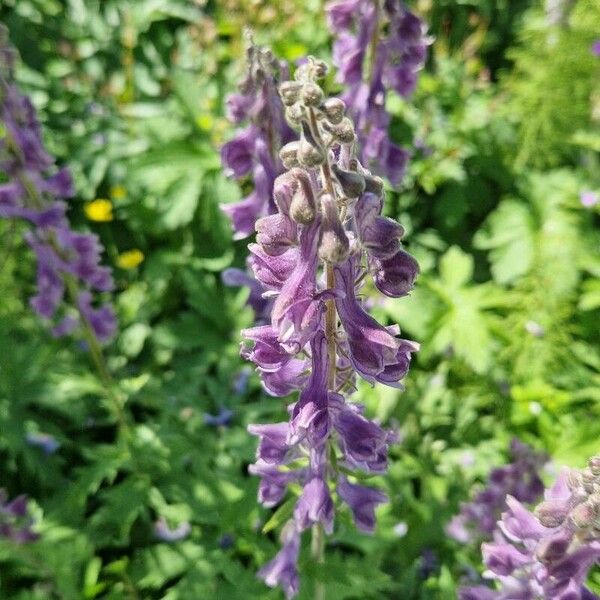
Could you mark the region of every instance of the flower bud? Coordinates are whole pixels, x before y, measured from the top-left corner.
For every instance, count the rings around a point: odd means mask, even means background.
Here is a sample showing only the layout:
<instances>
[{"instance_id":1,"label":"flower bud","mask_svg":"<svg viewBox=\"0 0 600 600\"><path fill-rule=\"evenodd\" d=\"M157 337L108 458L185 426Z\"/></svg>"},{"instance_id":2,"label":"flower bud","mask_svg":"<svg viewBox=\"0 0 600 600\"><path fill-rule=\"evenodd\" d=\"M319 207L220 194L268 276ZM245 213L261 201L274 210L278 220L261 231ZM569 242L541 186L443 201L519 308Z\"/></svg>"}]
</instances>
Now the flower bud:
<instances>
[{"instance_id":1,"label":"flower bud","mask_svg":"<svg viewBox=\"0 0 600 600\"><path fill-rule=\"evenodd\" d=\"M328 194L324 194L321 198L322 215L321 234L318 251L321 259L333 264L339 263L347 258L349 250L349 241L340 219L338 209L334 198Z\"/></svg>"},{"instance_id":2,"label":"flower bud","mask_svg":"<svg viewBox=\"0 0 600 600\"><path fill-rule=\"evenodd\" d=\"M304 170L297 168L290 171L290 175L294 176L297 183L297 187L290 204L290 217L297 223L306 225L313 222L316 214L316 202L309 176Z\"/></svg>"},{"instance_id":3,"label":"flower bud","mask_svg":"<svg viewBox=\"0 0 600 600\"><path fill-rule=\"evenodd\" d=\"M280 212L285 215L289 215L290 207L292 199L299 185L298 178L294 176L294 172L298 169L294 168L278 176L275 180L273 186L273 199Z\"/></svg>"},{"instance_id":4,"label":"flower bud","mask_svg":"<svg viewBox=\"0 0 600 600\"><path fill-rule=\"evenodd\" d=\"M336 98L330 98L325 101L322 107L322 109L328 121L332 124L339 124L343 119L345 114L346 106L342 99Z\"/></svg>"},{"instance_id":5,"label":"flower bud","mask_svg":"<svg viewBox=\"0 0 600 600\"><path fill-rule=\"evenodd\" d=\"M590 470L596 477L600 477L600 455L596 456L589 459L588 466Z\"/></svg>"},{"instance_id":6,"label":"flower bud","mask_svg":"<svg viewBox=\"0 0 600 600\"><path fill-rule=\"evenodd\" d=\"M302 100L305 106L314 107L318 106L321 102L323 97L323 91L318 84L311 82L307 82L302 88L301 94Z\"/></svg>"},{"instance_id":7,"label":"flower bud","mask_svg":"<svg viewBox=\"0 0 600 600\"><path fill-rule=\"evenodd\" d=\"M593 525L598 515L598 508L593 503L587 502L583 502L574 508L569 514L569 518L575 527L582 529L589 527Z\"/></svg>"},{"instance_id":8,"label":"flower bud","mask_svg":"<svg viewBox=\"0 0 600 600\"><path fill-rule=\"evenodd\" d=\"M596 478L591 469L586 467L581 473L583 487L586 492L590 494L594 492L594 488L596 483Z\"/></svg>"},{"instance_id":9,"label":"flower bud","mask_svg":"<svg viewBox=\"0 0 600 600\"><path fill-rule=\"evenodd\" d=\"M288 107L285 112L286 118L290 125L297 127L301 126L302 122L306 117L305 109L302 105L298 103Z\"/></svg>"},{"instance_id":10,"label":"flower bud","mask_svg":"<svg viewBox=\"0 0 600 600\"><path fill-rule=\"evenodd\" d=\"M290 142L281 148L279 155L285 168L288 169L299 166L299 161L298 156L300 147L300 143L298 141Z\"/></svg>"},{"instance_id":11,"label":"flower bud","mask_svg":"<svg viewBox=\"0 0 600 600\"><path fill-rule=\"evenodd\" d=\"M537 506L534 512L540 523L545 527L552 528L560 526L564 521L567 515L567 509L558 502L548 501L544 501Z\"/></svg>"},{"instance_id":12,"label":"flower bud","mask_svg":"<svg viewBox=\"0 0 600 600\"><path fill-rule=\"evenodd\" d=\"M383 180L379 177L366 175L364 176L365 184L365 192L373 193L379 196L383 193Z\"/></svg>"},{"instance_id":13,"label":"flower bud","mask_svg":"<svg viewBox=\"0 0 600 600\"><path fill-rule=\"evenodd\" d=\"M289 107L295 104L298 100L300 96L300 92L302 88L302 84L298 82L294 81L286 81L281 83L278 89L281 99L284 105Z\"/></svg>"},{"instance_id":14,"label":"flower bud","mask_svg":"<svg viewBox=\"0 0 600 600\"><path fill-rule=\"evenodd\" d=\"M312 65L314 77L317 79L322 79L327 76L328 70L328 66L326 62L322 60L314 60Z\"/></svg>"},{"instance_id":15,"label":"flower bud","mask_svg":"<svg viewBox=\"0 0 600 600\"><path fill-rule=\"evenodd\" d=\"M303 122L302 127L303 132L298 151L298 159L303 166L309 167L315 167L321 164L325 161L325 155L324 153L315 140L308 124Z\"/></svg>"},{"instance_id":16,"label":"flower bud","mask_svg":"<svg viewBox=\"0 0 600 600\"><path fill-rule=\"evenodd\" d=\"M332 169L345 195L350 198L358 198L365 190L366 185L364 177L358 173L349 171L342 170L336 164L332 165Z\"/></svg>"},{"instance_id":17,"label":"flower bud","mask_svg":"<svg viewBox=\"0 0 600 600\"><path fill-rule=\"evenodd\" d=\"M354 127L352 121L346 117L344 117L339 124L330 124L326 122L323 123L323 127L331 134L337 142L347 144L354 142L355 136Z\"/></svg>"}]
</instances>

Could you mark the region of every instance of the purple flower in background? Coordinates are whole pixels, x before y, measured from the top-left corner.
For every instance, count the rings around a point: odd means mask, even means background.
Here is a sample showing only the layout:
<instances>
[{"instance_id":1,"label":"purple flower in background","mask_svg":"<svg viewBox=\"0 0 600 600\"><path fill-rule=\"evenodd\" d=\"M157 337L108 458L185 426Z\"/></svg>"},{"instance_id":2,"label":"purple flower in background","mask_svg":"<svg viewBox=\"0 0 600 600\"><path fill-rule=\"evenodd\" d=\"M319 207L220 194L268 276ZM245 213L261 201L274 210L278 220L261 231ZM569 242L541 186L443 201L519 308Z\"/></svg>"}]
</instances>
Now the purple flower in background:
<instances>
[{"instance_id":1,"label":"purple flower in background","mask_svg":"<svg viewBox=\"0 0 600 600\"><path fill-rule=\"evenodd\" d=\"M591 48L592 54L593 54L598 57L600 57L600 38L593 43Z\"/></svg>"},{"instance_id":2,"label":"purple flower in background","mask_svg":"<svg viewBox=\"0 0 600 600\"><path fill-rule=\"evenodd\" d=\"M7 182L0 184L0 218L25 220L32 226L24 236L37 259L37 292L30 300L31 307L42 319L53 322L52 334L57 337L70 334L79 327L83 327L90 336L101 342L110 339L116 330L116 317L110 303L94 308L92 292L106 292L113 289L113 279L109 269L100 265L102 246L96 236L72 231L65 215L66 207L64 200L75 194L70 174L66 168L57 170L53 159L44 148L41 128L33 106L28 98L20 93L13 81L14 53L9 45L6 29L0 27L0 117L5 129L5 135L0 142L0 169L7 175ZM70 305L65 299L69 295Z\"/></svg>"},{"instance_id":3,"label":"purple flower in background","mask_svg":"<svg viewBox=\"0 0 600 600\"><path fill-rule=\"evenodd\" d=\"M509 600L518 598L537 600L598 600L598 596L585 587L588 571L600 562L600 455L589 460L587 469L580 470L564 469L552 487L545 492L545 500L537 506L534 512L529 512L515 497L507 496L507 510L503 513L492 543L484 543L482 547L484 562L487 568L484 576L497 582L496 589L479 586L463 589L460 596L462 600Z\"/></svg>"},{"instance_id":4,"label":"purple flower in background","mask_svg":"<svg viewBox=\"0 0 600 600\"><path fill-rule=\"evenodd\" d=\"M345 116L345 105L339 98L326 99L317 81L326 75L326 64L311 58L298 67L294 80L281 83L279 90L290 123L299 130L299 140L286 143L279 154L287 172L278 176L273 187L275 212L256 221L257 243L249 245L251 269L273 303L269 322L243 331L242 355L256 365L266 392L277 397L299 392L297 401L289 405L289 422L248 426L249 432L259 438L255 462L248 470L261 478L257 498L267 509L279 505L291 491L298 490L291 518L284 527L281 552L258 573L269 586L280 585L289 599L298 592L299 581L296 566L302 532L308 529L329 534L334 528L336 496L350 509L357 527L367 533L375 529L375 508L388 500L383 491L354 482L363 473L385 473L389 446L397 441L397 436L366 416L363 407L346 399L355 388L355 376L397 387L408 371L411 355L419 346L399 337L399 326L383 327L367 313L359 292L366 275L371 275L376 284L382 270L388 279L379 289L392 298L409 293L419 269L415 261L403 250L400 242L405 230L398 224L381 216L384 189L381 180L371 175L355 155L355 133L352 121ZM370 263L372 259L392 260L402 252L402 268ZM238 169L246 168L240 151ZM339 12L336 18L343 22L346 16Z\"/></svg>"},{"instance_id":5,"label":"purple flower in background","mask_svg":"<svg viewBox=\"0 0 600 600\"><path fill-rule=\"evenodd\" d=\"M217 427L220 426L224 426L226 427L230 425L233 417L234 413L233 411L222 406L217 414L213 415L208 413L204 413L203 418L206 425Z\"/></svg>"},{"instance_id":6,"label":"purple flower in background","mask_svg":"<svg viewBox=\"0 0 600 600\"><path fill-rule=\"evenodd\" d=\"M5 491L0 488L0 537L10 540L16 543L25 543L34 541L38 539L39 535L32 530L34 523L33 519L29 516L27 508L27 496L21 495L10 501Z\"/></svg>"},{"instance_id":7,"label":"purple flower in background","mask_svg":"<svg viewBox=\"0 0 600 600\"><path fill-rule=\"evenodd\" d=\"M55 437L50 434L44 433L35 433L31 432L26 434L26 441L30 446L34 446L40 448L46 456L53 454L59 449L61 445Z\"/></svg>"},{"instance_id":8,"label":"purple flower in background","mask_svg":"<svg viewBox=\"0 0 600 600\"><path fill-rule=\"evenodd\" d=\"M583 206L587 208L590 208L596 205L600 200L600 196L597 192L586 190L581 192L580 197L580 201Z\"/></svg>"},{"instance_id":9,"label":"purple flower in background","mask_svg":"<svg viewBox=\"0 0 600 600\"><path fill-rule=\"evenodd\" d=\"M333 60L338 70L337 79L348 87L342 97L355 124L361 148L360 160L367 168L388 178L393 185L397 185L402 178L410 152L391 142L388 133L391 117L387 112L385 106L387 92L391 89L404 97L410 96L415 89L418 72L424 65L430 40L425 34L425 27L422 21L407 9L402 2L394 0L331 0L326 7L330 29L334 35Z\"/></svg>"},{"instance_id":10,"label":"purple flower in background","mask_svg":"<svg viewBox=\"0 0 600 600\"><path fill-rule=\"evenodd\" d=\"M532 503L539 499L543 491L543 484L539 474L541 469L547 460L547 455L535 451L515 438L512 440L510 450L512 463L493 469L489 476L489 481L486 487L475 495L472 501L467 503L462 503L460 513L452 519L446 528L446 533L458 542L465 543L476 541L489 540L496 528L497 521L502 511L506 509L506 498L508 494L525 503Z\"/></svg>"},{"instance_id":11,"label":"purple flower in background","mask_svg":"<svg viewBox=\"0 0 600 600\"><path fill-rule=\"evenodd\" d=\"M162 517L154 523L154 534L156 538L162 541L170 543L184 539L191 533L191 526L189 522L185 521L181 523L176 527L172 529L169 526L165 518Z\"/></svg>"},{"instance_id":12,"label":"purple flower in background","mask_svg":"<svg viewBox=\"0 0 600 600\"><path fill-rule=\"evenodd\" d=\"M221 161L227 173L239 180L251 178L253 184L251 193L239 202L221 205L222 210L231 218L236 240L253 234L256 219L275 212L273 200L273 184L276 177L284 170L278 155L281 146L292 138L293 134L285 120L283 105L277 92L277 83L288 76L287 66L274 58L270 50L256 46L250 41L247 51L247 71L238 93L231 95L227 100L228 115L231 121L237 124L244 122L250 123L221 148Z\"/></svg>"}]
</instances>

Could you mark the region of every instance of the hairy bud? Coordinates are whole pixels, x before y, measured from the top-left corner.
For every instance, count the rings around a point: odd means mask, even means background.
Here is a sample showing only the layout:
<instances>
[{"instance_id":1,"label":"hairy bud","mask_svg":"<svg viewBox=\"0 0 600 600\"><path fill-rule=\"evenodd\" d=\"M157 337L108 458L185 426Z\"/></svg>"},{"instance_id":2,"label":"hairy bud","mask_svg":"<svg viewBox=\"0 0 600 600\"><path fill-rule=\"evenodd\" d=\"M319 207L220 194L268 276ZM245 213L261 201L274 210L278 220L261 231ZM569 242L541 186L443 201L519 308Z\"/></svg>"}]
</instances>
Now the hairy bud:
<instances>
[{"instance_id":1,"label":"hairy bud","mask_svg":"<svg viewBox=\"0 0 600 600\"><path fill-rule=\"evenodd\" d=\"M342 224L340 220L338 209L335 201L330 194L325 194L321 197L322 217L321 238L319 244L319 255L321 259L333 264L337 264L345 260L348 255L349 249L349 241Z\"/></svg>"},{"instance_id":2,"label":"hairy bud","mask_svg":"<svg viewBox=\"0 0 600 600\"><path fill-rule=\"evenodd\" d=\"M299 166L299 160L298 156L300 147L300 143L298 141L290 142L281 148L279 155L285 168L290 169Z\"/></svg>"},{"instance_id":3,"label":"hairy bud","mask_svg":"<svg viewBox=\"0 0 600 600\"><path fill-rule=\"evenodd\" d=\"M310 107L314 107L318 106L321 102L323 98L323 92L319 85L312 82L308 82L302 87L301 96L302 100L305 105Z\"/></svg>"},{"instance_id":4,"label":"hairy bud","mask_svg":"<svg viewBox=\"0 0 600 600\"><path fill-rule=\"evenodd\" d=\"M345 195L349 198L358 198L365 190L365 178L358 173L340 169L337 165L332 165L332 169Z\"/></svg>"},{"instance_id":5,"label":"hairy bud","mask_svg":"<svg viewBox=\"0 0 600 600\"><path fill-rule=\"evenodd\" d=\"M308 123L302 122L302 135L298 152L298 159L302 165L310 168L315 167L321 164L325 161L325 155L323 151L319 146L313 136Z\"/></svg>"},{"instance_id":6,"label":"hairy bud","mask_svg":"<svg viewBox=\"0 0 600 600\"><path fill-rule=\"evenodd\" d=\"M297 102L300 96L300 92L302 88L302 84L298 82L292 81L286 81L279 85L278 91L282 101L285 106L291 106Z\"/></svg>"},{"instance_id":7,"label":"hairy bud","mask_svg":"<svg viewBox=\"0 0 600 600\"><path fill-rule=\"evenodd\" d=\"M584 502L575 507L569 514L569 518L575 527L582 529L589 527L593 525L598 515L598 507L589 502Z\"/></svg>"},{"instance_id":8,"label":"hairy bud","mask_svg":"<svg viewBox=\"0 0 600 600\"><path fill-rule=\"evenodd\" d=\"M336 98L330 98L325 101L322 107L322 109L328 121L332 124L340 124L344 117L346 108L346 106L342 99Z\"/></svg>"},{"instance_id":9,"label":"hairy bud","mask_svg":"<svg viewBox=\"0 0 600 600\"><path fill-rule=\"evenodd\" d=\"M325 122L323 123L323 127L332 135L337 142L347 144L352 143L355 139L355 134L354 127L351 120L345 117L344 117L339 124L332 124Z\"/></svg>"},{"instance_id":10,"label":"hairy bud","mask_svg":"<svg viewBox=\"0 0 600 600\"><path fill-rule=\"evenodd\" d=\"M600 477L600 456L597 456L590 458L588 463L588 467L590 470L596 477Z\"/></svg>"},{"instance_id":11,"label":"hairy bud","mask_svg":"<svg viewBox=\"0 0 600 600\"><path fill-rule=\"evenodd\" d=\"M295 177L297 184L296 190L292 198L290 206L290 217L297 223L306 225L313 222L316 214L316 203L314 194L308 174L302 169L296 168L289 172Z\"/></svg>"},{"instance_id":12,"label":"hairy bud","mask_svg":"<svg viewBox=\"0 0 600 600\"><path fill-rule=\"evenodd\" d=\"M300 127L303 121L306 117L306 112L304 106L298 103L288 107L285 112L286 119L292 126L296 127Z\"/></svg>"}]
</instances>

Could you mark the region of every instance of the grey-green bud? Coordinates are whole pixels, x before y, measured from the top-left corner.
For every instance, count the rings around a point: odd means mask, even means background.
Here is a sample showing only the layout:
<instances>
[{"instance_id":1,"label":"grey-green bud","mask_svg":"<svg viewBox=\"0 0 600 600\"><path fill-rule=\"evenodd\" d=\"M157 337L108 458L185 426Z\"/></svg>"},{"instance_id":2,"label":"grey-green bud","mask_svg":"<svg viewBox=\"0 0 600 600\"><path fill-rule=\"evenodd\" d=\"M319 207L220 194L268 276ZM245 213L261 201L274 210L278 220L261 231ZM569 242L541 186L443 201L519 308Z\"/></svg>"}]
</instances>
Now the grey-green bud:
<instances>
[{"instance_id":1,"label":"grey-green bud","mask_svg":"<svg viewBox=\"0 0 600 600\"><path fill-rule=\"evenodd\" d=\"M319 85L312 82L308 82L302 87L301 96L303 102L306 106L310 107L314 107L318 106L321 102L323 97L323 92Z\"/></svg>"},{"instance_id":2,"label":"grey-green bud","mask_svg":"<svg viewBox=\"0 0 600 600\"><path fill-rule=\"evenodd\" d=\"M330 124L326 122L323 123L323 128L331 134L337 142L347 144L354 142L355 136L354 127L352 121L345 116L339 124Z\"/></svg>"},{"instance_id":3,"label":"grey-green bud","mask_svg":"<svg viewBox=\"0 0 600 600\"><path fill-rule=\"evenodd\" d=\"M600 455L590 458L588 463L588 467L593 474L597 477L600 477Z\"/></svg>"},{"instance_id":4,"label":"grey-green bud","mask_svg":"<svg viewBox=\"0 0 600 600\"><path fill-rule=\"evenodd\" d=\"M304 108L300 103L293 105L286 108L286 118L292 126L299 127L302 123L302 122L306 117L306 113Z\"/></svg>"},{"instance_id":5,"label":"grey-green bud","mask_svg":"<svg viewBox=\"0 0 600 600\"><path fill-rule=\"evenodd\" d=\"M340 124L344 117L346 108L345 103L341 99L337 98L329 98L323 103L322 109L328 121L332 124Z\"/></svg>"},{"instance_id":6,"label":"grey-green bud","mask_svg":"<svg viewBox=\"0 0 600 600\"><path fill-rule=\"evenodd\" d=\"M294 178L296 184L296 188L291 200L289 211L290 217L297 223L305 225L312 223L316 215L316 203L314 193L308 173L300 168L290 170L289 175Z\"/></svg>"},{"instance_id":7,"label":"grey-green bud","mask_svg":"<svg viewBox=\"0 0 600 600\"><path fill-rule=\"evenodd\" d=\"M278 89L280 97L282 101L285 106L291 106L297 102L300 96L300 92L302 88L302 84L296 81L286 81L281 83Z\"/></svg>"},{"instance_id":8,"label":"grey-green bud","mask_svg":"<svg viewBox=\"0 0 600 600\"><path fill-rule=\"evenodd\" d=\"M299 166L299 160L298 156L300 147L300 143L298 141L290 142L281 148L279 155L285 168L288 169Z\"/></svg>"},{"instance_id":9,"label":"grey-green bud","mask_svg":"<svg viewBox=\"0 0 600 600\"><path fill-rule=\"evenodd\" d=\"M324 194L321 198L322 215L321 234L318 251L319 255L321 259L333 264L338 264L347 258L349 251L349 241L340 219L337 205L333 197L328 194Z\"/></svg>"},{"instance_id":10,"label":"grey-green bud","mask_svg":"<svg viewBox=\"0 0 600 600\"><path fill-rule=\"evenodd\" d=\"M319 146L314 137L308 124L304 122L302 124L302 134L298 154L298 159L302 165L311 168L322 164L325 160L325 153Z\"/></svg>"}]
</instances>

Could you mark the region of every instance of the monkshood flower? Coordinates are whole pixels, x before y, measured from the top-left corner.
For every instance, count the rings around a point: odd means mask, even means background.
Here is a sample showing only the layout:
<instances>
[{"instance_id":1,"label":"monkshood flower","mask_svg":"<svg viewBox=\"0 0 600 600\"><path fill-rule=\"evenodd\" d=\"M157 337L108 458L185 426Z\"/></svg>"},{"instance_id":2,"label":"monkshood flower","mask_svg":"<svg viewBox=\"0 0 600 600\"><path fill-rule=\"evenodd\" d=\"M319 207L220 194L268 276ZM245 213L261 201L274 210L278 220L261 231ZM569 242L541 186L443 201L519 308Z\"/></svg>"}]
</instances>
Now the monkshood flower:
<instances>
[{"instance_id":1,"label":"monkshood flower","mask_svg":"<svg viewBox=\"0 0 600 600\"><path fill-rule=\"evenodd\" d=\"M418 273L418 263L401 247L402 226L380 215L383 205L383 182L362 166L357 156L356 135L341 99L325 99L318 80L326 75L327 65L310 57L296 72L294 80L281 83L279 90L290 124L299 130L299 140L286 143L279 154L287 171L275 179L272 198L278 212L261 217L256 223L257 241L249 245L251 269L273 304L269 322L243 331L242 356L255 363L265 390L274 397L298 393L297 399L289 407L289 421L249 426L250 433L260 438L255 462L248 470L260 478L258 501L269 509L287 500L292 516L282 529L282 550L258 573L269 586L281 586L289 599L297 593L299 585L297 563L303 531L313 529L313 558L322 560L324 535L334 530L336 500L347 506L357 527L366 533L375 530L375 508L388 500L384 492L363 484L361 474L381 474L386 472L388 447L399 438L365 416L362 406L346 398L355 388L355 376L397 387L408 372L411 355L419 345L400 338L399 326L384 326L369 315L359 293L370 275L375 287L392 298L408 294Z\"/></svg>"},{"instance_id":2,"label":"monkshood flower","mask_svg":"<svg viewBox=\"0 0 600 600\"><path fill-rule=\"evenodd\" d=\"M547 456L532 449L515 438L511 442L511 463L492 470L489 476L489 481L486 487L475 495L474 499L470 502L461 504L460 513L452 519L446 528L446 533L454 539L462 543L466 543L491 539L501 514L506 508L506 497L509 495L524 503L531 503L539 500L543 492L543 484L539 475L541 469L547 460Z\"/></svg>"},{"instance_id":3,"label":"monkshood flower","mask_svg":"<svg viewBox=\"0 0 600 600\"><path fill-rule=\"evenodd\" d=\"M34 523L33 519L29 516L27 506L28 500L25 495L21 495L9 502L6 492L0 488L0 537L5 538L17 543L23 543L35 541L39 538L39 534L35 533L32 529Z\"/></svg>"},{"instance_id":4,"label":"monkshood flower","mask_svg":"<svg viewBox=\"0 0 600 600\"><path fill-rule=\"evenodd\" d=\"M231 218L236 240L253 234L256 220L260 217L275 212L273 201L273 184L275 179L284 169L278 154L281 146L292 139L293 133L284 119L284 108L277 92L277 83L288 76L286 63L276 60L270 50L256 46L250 41L247 50L247 73L239 88L239 93L233 94L226 100L229 119L236 124L246 123L229 142L223 145L221 152L222 163L228 174L241 181L250 178L252 182L250 194L239 202L221 205L222 210Z\"/></svg>"},{"instance_id":5,"label":"monkshood flower","mask_svg":"<svg viewBox=\"0 0 600 600\"><path fill-rule=\"evenodd\" d=\"M53 324L52 335L64 336L82 327L89 343L91 338L101 341L107 341L116 331L116 319L112 306L105 304L94 308L92 293L112 291L113 279L109 269L100 265L102 247L96 235L72 231L66 216L65 199L74 194L70 172L65 168L57 170L53 159L44 148L41 128L33 106L28 98L20 93L13 81L14 52L10 52L6 30L0 29L0 116L4 130L0 143L0 168L6 179L0 186L0 218L23 220L32 228L23 236L37 258L37 291L30 301L31 308L43 319Z\"/></svg>"},{"instance_id":6,"label":"monkshood flower","mask_svg":"<svg viewBox=\"0 0 600 600\"><path fill-rule=\"evenodd\" d=\"M592 49L591 47L592 53L592 54L598 57L600 57L600 39L597 39L592 45Z\"/></svg>"},{"instance_id":7,"label":"monkshood flower","mask_svg":"<svg viewBox=\"0 0 600 600\"><path fill-rule=\"evenodd\" d=\"M545 499L531 513L512 495L507 498L507 511L503 513L493 542L482 544L483 559L487 569L483 576L497 582L496 589L478 586L461 590L461 600L510 600L514 599L541 600L596 600L600 598L585 586L588 573L596 564L600 564L600 455L589 460L588 467L582 470L564 468L553 486L545 492Z\"/></svg>"},{"instance_id":8,"label":"monkshood flower","mask_svg":"<svg viewBox=\"0 0 600 600\"><path fill-rule=\"evenodd\" d=\"M338 69L337 80L347 86L342 97L355 124L361 148L360 158L363 164L373 172L387 177L393 185L397 185L402 178L409 155L408 151L393 143L389 138L388 130L391 119L385 108L387 90L393 90L404 97L410 96L415 89L418 73L425 63L428 45L432 42L426 35L426 29L422 21L407 9L400 0L331 0L326 6L329 25L335 37L332 60ZM339 113L336 102L332 101L330 105L331 114L336 118Z\"/></svg>"}]
</instances>

